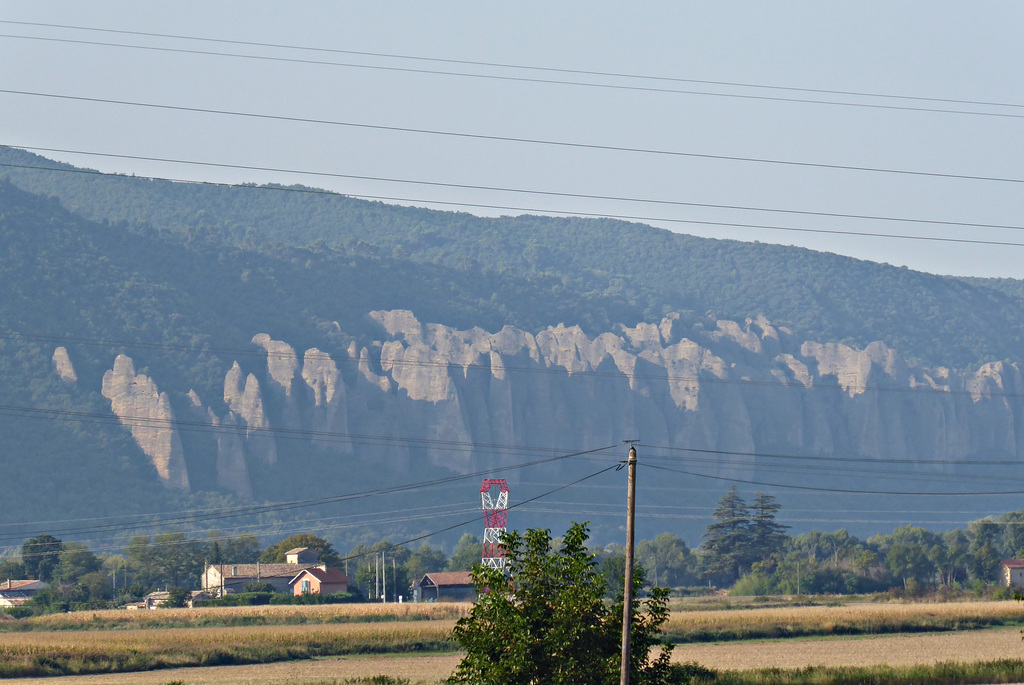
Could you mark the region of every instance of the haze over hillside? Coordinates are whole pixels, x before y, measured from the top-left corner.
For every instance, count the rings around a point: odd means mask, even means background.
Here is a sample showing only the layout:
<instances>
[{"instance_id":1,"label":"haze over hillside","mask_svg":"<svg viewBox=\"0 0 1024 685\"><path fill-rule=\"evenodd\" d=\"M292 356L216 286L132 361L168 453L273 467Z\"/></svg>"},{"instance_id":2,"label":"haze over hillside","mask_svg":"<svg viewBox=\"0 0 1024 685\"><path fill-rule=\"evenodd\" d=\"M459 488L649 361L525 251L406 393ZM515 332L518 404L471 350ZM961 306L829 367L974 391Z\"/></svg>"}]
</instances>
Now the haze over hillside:
<instances>
[{"instance_id":1,"label":"haze over hillside","mask_svg":"<svg viewBox=\"0 0 1024 685\"><path fill-rule=\"evenodd\" d=\"M6 440L2 462L10 487L0 512L8 522L53 520L44 502L61 501L61 518L166 511L185 506L320 498L476 472L639 440L652 468L641 476L648 532L676 529L695 546L709 506L732 481L776 494L797 529L846 527L869 535L906 521L942 525L1019 507L1012 495L950 498L877 495L773 489L772 483L845 491L1018 493L1024 456L1024 386L1018 366L1024 346L1024 316L1019 283L941 277L797 248L701 239L619 221L528 217L492 219L387 205L295 188L221 187L82 173L25 152L0 147L0 260L0 382L7 391L0 422ZM599 536L613 537L620 522L620 480L605 473L515 513L519 523L563 528L569 519L592 518ZM520 501L615 465L621 448L508 472ZM392 524L413 534L474 516L473 476L402 496L401 507L454 506L430 518ZM377 505L331 502L315 519L381 510ZM335 521L320 524L335 537L362 534ZM858 514L831 517L837 507Z\"/></svg>"}]
</instances>

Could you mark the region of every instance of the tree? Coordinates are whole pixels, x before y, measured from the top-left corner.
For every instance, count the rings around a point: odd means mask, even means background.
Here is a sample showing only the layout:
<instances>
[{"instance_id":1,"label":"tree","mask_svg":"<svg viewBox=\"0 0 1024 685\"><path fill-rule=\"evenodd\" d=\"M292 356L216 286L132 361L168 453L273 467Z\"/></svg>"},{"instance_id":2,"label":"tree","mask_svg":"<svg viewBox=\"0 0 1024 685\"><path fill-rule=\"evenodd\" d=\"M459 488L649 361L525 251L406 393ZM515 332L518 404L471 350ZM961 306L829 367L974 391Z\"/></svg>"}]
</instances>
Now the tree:
<instances>
[{"instance_id":1,"label":"tree","mask_svg":"<svg viewBox=\"0 0 1024 685\"><path fill-rule=\"evenodd\" d=\"M782 549L787 539L785 531L789 527L775 522L775 515L781 508L774 497L763 492L758 492L751 506L750 531L752 550L752 556L757 560L763 560Z\"/></svg>"},{"instance_id":2,"label":"tree","mask_svg":"<svg viewBox=\"0 0 1024 685\"><path fill-rule=\"evenodd\" d=\"M411 554L405 563L406 573L411 582L421 579L424 574L443 570L447 563L448 557L441 549L432 547L425 543Z\"/></svg>"},{"instance_id":3,"label":"tree","mask_svg":"<svg viewBox=\"0 0 1024 685\"><path fill-rule=\"evenodd\" d=\"M209 562L214 564L225 563L247 564L255 563L260 559L261 551L260 540L253 534L242 534L236 537L225 537L216 532L211 532L209 536L211 540L207 554Z\"/></svg>"},{"instance_id":4,"label":"tree","mask_svg":"<svg viewBox=\"0 0 1024 685\"><path fill-rule=\"evenodd\" d=\"M999 525L989 518L969 522L967 535L970 539L968 551L968 568L973 578L988 581L994 577L1000 557L999 548Z\"/></svg>"},{"instance_id":5,"label":"tree","mask_svg":"<svg viewBox=\"0 0 1024 685\"><path fill-rule=\"evenodd\" d=\"M720 499L717 507L713 514L715 522L709 525L703 535L703 561L707 575L723 575L730 584L739 578L743 569L751 558L752 536L749 509L738 493L736 486L732 486L724 497Z\"/></svg>"},{"instance_id":6,"label":"tree","mask_svg":"<svg viewBox=\"0 0 1024 685\"><path fill-rule=\"evenodd\" d=\"M178 531L161 532L154 536L151 543L149 536L135 536L125 549L125 553L137 581L149 587L162 586L194 586L203 570L204 559L208 550L207 546L198 540L188 538L184 532Z\"/></svg>"},{"instance_id":7,"label":"tree","mask_svg":"<svg viewBox=\"0 0 1024 685\"><path fill-rule=\"evenodd\" d=\"M452 637L467 652L449 682L479 685L523 685L546 682L555 685L603 685L618 682L622 610L621 599L617 610L604 602L605 580L596 568L595 556L586 550L587 530L585 524L573 524L562 540L561 547L554 551L549 530L532 529L521 535L515 530L502 535L507 557L505 570L474 566L473 581L480 595L470 614L458 621ZM668 684L670 645L664 645L662 655L653 663L648 662L649 649L658 642L657 633L667 617L667 593L659 589L646 599L637 598L632 617L631 682L640 685ZM633 578L638 586L641 577Z\"/></svg>"},{"instance_id":8,"label":"tree","mask_svg":"<svg viewBox=\"0 0 1024 685\"><path fill-rule=\"evenodd\" d=\"M312 534L303 533L293 535L265 549L258 559L263 563L286 563L286 553L292 549L305 547L318 552L320 556L320 561L329 566L339 566L342 562L341 555L335 550L330 542L323 538Z\"/></svg>"},{"instance_id":9,"label":"tree","mask_svg":"<svg viewBox=\"0 0 1024 685\"><path fill-rule=\"evenodd\" d=\"M60 539L45 533L29 539L24 542L22 548L22 559L26 577L45 581L49 581L59 561L59 557L64 548L64 544Z\"/></svg>"},{"instance_id":10,"label":"tree","mask_svg":"<svg viewBox=\"0 0 1024 685\"><path fill-rule=\"evenodd\" d=\"M653 540L642 540L637 546L637 560L644 569L652 574L653 586L676 587L694 584L696 580L695 573L696 561L693 554L682 539L671 533L658 534ZM606 575L607 580L613 577ZM619 573L620 578L624 570Z\"/></svg>"},{"instance_id":11,"label":"tree","mask_svg":"<svg viewBox=\"0 0 1024 685\"><path fill-rule=\"evenodd\" d=\"M482 553L482 544L480 539L470 533L465 533L458 542L448 563L447 570L452 571L468 571L476 564L480 564Z\"/></svg>"},{"instance_id":12,"label":"tree","mask_svg":"<svg viewBox=\"0 0 1024 685\"><path fill-rule=\"evenodd\" d=\"M0 561L0 582L9 579L22 579L26 578L26 572L25 567L20 558L11 558Z\"/></svg>"},{"instance_id":13,"label":"tree","mask_svg":"<svg viewBox=\"0 0 1024 685\"><path fill-rule=\"evenodd\" d=\"M99 571L102 566L102 561L82 543L68 543L64 551L60 554L58 563L53 573L53 579L61 583L74 584L85 575Z\"/></svg>"},{"instance_id":14,"label":"tree","mask_svg":"<svg viewBox=\"0 0 1024 685\"><path fill-rule=\"evenodd\" d=\"M185 588L176 586L168 587L168 600L161 606L164 608L182 608L186 606L189 598L189 591Z\"/></svg>"},{"instance_id":15,"label":"tree","mask_svg":"<svg viewBox=\"0 0 1024 685\"><path fill-rule=\"evenodd\" d=\"M361 593L365 593L368 599L381 597L386 601L397 601L398 596L407 594L410 581L405 565L411 554L406 548L397 546L386 540L382 540L370 546L360 545L352 549L348 556L355 570L355 583ZM386 593L383 597L378 592Z\"/></svg>"}]
</instances>

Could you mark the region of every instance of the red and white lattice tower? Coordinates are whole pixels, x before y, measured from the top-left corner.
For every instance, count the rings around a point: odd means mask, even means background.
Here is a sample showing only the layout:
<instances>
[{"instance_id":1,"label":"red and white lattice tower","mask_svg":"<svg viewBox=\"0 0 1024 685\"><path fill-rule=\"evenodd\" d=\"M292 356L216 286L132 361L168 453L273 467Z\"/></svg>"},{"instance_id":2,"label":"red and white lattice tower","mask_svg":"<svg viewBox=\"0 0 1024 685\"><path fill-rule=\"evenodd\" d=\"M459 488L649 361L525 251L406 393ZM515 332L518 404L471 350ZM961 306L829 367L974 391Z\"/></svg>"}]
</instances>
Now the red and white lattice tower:
<instances>
[{"instance_id":1,"label":"red and white lattice tower","mask_svg":"<svg viewBox=\"0 0 1024 685\"><path fill-rule=\"evenodd\" d=\"M483 479L481 487L481 498L485 524L483 538L483 544L481 564L485 567L503 569L505 565L504 550L500 542L500 535L506 531L509 490L506 479ZM496 487L497 491L496 499L491 493Z\"/></svg>"}]
</instances>

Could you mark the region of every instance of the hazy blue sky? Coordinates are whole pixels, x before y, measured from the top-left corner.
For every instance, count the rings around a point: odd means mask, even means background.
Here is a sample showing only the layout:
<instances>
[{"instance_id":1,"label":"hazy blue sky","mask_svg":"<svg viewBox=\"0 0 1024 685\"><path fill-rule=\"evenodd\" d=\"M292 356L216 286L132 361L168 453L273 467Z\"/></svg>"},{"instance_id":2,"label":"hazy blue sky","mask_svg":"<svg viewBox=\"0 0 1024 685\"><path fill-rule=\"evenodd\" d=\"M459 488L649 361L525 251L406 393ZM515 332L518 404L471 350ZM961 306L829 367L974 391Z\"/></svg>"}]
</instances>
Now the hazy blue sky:
<instances>
[{"instance_id":1,"label":"hazy blue sky","mask_svg":"<svg viewBox=\"0 0 1024 685\"><path fill-rule=\"evenodd\" d=\"M762 85L1001 103L1014 106L973 105L583 75L191 41L0 23L0 89L133 101L390 126L672 151L1024 180L1021 151L1024 130L1023 5L1018 2L792 2L499 3L479 2L60 2L8 0L0 4L0 20L48 23L446 59ZM1024 227L1024 184L805 167L472 139L153 109L0 93L0 143L423 181L672 201ZM959 227L545 196L41 153L100 170L215 181L304 183L352 194L523 208L1024 243L1024 229ZM1024 246L990 246L652 222L647 223L694 234L799 245L941 273L1024 277ZM33 40L27 36L204 50L359 64L696 91L706 94L651 92L178 53ZM995 113L986 116L716 96L712 93ZM480 214L519 212L466 208Z\"/></svg>"}]
</instances>

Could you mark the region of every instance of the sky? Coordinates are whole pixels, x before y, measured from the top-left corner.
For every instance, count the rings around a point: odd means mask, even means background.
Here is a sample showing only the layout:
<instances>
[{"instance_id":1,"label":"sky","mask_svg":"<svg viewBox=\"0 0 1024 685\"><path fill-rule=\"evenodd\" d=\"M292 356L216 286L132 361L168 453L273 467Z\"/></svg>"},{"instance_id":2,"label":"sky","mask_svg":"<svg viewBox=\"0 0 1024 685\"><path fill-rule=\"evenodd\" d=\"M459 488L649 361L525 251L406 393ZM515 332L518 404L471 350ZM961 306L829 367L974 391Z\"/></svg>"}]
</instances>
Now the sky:
<instances>
[{"instance_id":1,"label":"sky","mask_svg":"<svg viewBox=\"0 0 1024 685\"><path fill-rule=\"evenodd\" d=\"M1024 75L1023 4L1015 2L715 2L442 2L68 2L4 0L0 13L0 144L34 148L42 155L103 171L216 182L297 183L399 203L488 215L552 212L623 217L694 235L796 245L942 274L1024 278ZM173 159L187 164L99 155ZM227 168L231 165L309 173ZM166 106L236 114L175 110Z\"/></svg>"}]
</instances>

